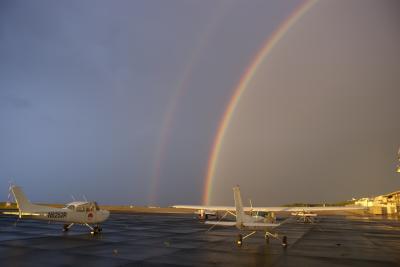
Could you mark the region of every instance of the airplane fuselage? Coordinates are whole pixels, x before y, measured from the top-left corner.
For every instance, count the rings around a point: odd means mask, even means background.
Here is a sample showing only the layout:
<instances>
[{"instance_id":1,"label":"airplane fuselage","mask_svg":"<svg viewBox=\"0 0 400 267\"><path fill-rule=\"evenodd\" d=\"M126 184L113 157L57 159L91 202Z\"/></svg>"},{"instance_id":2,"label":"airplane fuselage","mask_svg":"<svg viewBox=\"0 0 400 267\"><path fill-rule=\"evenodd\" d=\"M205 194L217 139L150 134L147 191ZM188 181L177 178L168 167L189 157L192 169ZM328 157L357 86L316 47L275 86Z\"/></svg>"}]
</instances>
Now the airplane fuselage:
<instances>
[{"instance_id":1,"label":"airplane fuselage","mask_svg":"<svg viewBox=\"0 0 400 267\"><path fill-rule=\"evenodd\" d=\"M97 224L102 222L106 220L109 216L109 212L104 210L94 211L81 211L81 212L70 210L66 208L50 208L47 210L35 210L28 212L19 212L21 217L29 217L40 220L60 222L67 223L86 224Z\"/></svg>"},{"instance_id":2,"label":"airplane fuselage","mask_svg":"<svg viewBox=\"0 0 400 267\"><path fill-rule=\"evenodd\" d=\"M12 186L11 189L14 195L18 208L18 212L6 212L9 214L14 214L19 216L20 218L25 217L29 217L33 219L39 220L60 222L64 223L64 230L67 231L73 224L83 224L91 228L92 232L102 231L98 224L106 220L109 216L110 212L106 210L101 210L96 202L81 201L77 201L69 203L63 208L56 208L44 205L33 204L28 200L20 187L16 186ZM97 225L94 227L90 227L90 225Z\"/></svg>"}]
</instances>

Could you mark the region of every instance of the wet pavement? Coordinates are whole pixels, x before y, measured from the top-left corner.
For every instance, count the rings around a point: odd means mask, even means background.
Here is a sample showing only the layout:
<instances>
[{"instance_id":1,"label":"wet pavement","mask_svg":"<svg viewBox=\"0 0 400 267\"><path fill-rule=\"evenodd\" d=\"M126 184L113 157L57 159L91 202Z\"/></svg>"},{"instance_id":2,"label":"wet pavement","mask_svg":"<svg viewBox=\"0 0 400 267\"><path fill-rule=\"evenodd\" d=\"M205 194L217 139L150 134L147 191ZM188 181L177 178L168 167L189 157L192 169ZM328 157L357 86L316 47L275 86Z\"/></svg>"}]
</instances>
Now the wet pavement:
<instances>
[{"instance_id":1,"label":"wet pavement","mask_svg":"<svg viewBox=\"0 0 400 267\"><path fill-rule=\"evenodd\" d=\"M237 247L235 242L238 233L235 228L215 227L212 231L206 232L209 227L199 222L191 215L155 215L133 214L112 214L107 222L103 224L103 233L97 236L91 236L85 226L73 226L68 233L63 233L61 224L51 224L42 221L20 220L15 227L16 218L0 215L0 266L195 266L350 266L400 266L400 221L386 218L363 216L320 216L317 223L311 224L296 223L293 219L277 229L279 233L287 235L289 246L284 250L278 240L271 240L267 245L261 233L244 240L243 247Z\"/></svg>"}]
</instances>

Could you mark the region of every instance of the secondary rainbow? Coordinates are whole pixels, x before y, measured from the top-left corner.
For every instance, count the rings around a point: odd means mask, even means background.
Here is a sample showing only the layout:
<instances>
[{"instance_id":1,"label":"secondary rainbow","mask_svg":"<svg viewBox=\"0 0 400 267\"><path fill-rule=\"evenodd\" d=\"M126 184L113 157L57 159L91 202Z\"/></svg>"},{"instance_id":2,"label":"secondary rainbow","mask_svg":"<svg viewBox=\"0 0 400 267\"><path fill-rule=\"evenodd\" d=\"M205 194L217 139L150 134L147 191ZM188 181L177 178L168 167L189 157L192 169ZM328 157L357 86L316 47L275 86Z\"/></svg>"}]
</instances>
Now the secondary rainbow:
<instances>
[{"instance_id":1,"label":"secondary rainbow","mask_svg":"<svg viewBox=\"0 0 400 267\"><path fill-rule=\"evenodd\" d=\"M208 163L206 179L204 185L203 204L208 205L210 201L210 197L212 193L212 186L219 155L225 134L237 105L239 102L241 97L252 79L256 73L258 68L265 59L271 52L274 47L296 22L318 1L316 0L308 0L297 8L292 13L273 33L264 43L264 44L246 69L236 88L224 113L220 122L212 147Z\"/></svg>"},{"instance_id":2,"label":"secondary rainbow","mask_svg":"<svg viewBox=\"0 0 400 267\"><path fill-rule=\"evenodd\" d=\"M153 169L150 178L148 196L147 200L149 204L156 204L158 200L157 196L159 192L159 186L162 169L162 164L164 160L168 144L168 140L170 139L172 133L175 115L179 107L179 103L188 89L191 77L197 61L203 54L204 48L208 45L209 37L213 33L220 19L222 18L225 11L225 6L221 3L213 12L210 18L207 19L204 30L198 35L196 44L188 61L185 65L181 76L177 83L177 85L173 92L163 118L161 129L158 137L153 165Z\"/></svg>"}]
</instances>

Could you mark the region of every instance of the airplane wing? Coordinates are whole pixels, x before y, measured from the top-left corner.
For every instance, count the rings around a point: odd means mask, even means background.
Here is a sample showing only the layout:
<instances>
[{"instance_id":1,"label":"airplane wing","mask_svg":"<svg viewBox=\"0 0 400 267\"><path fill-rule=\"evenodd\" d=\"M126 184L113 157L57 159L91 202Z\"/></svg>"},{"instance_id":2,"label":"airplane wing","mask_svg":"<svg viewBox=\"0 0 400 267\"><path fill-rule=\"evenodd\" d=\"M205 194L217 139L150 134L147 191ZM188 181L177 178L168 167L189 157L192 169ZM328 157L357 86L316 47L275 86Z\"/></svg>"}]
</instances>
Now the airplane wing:
<instances>
[{"instance_id":1,"label":"airplane wing","mask_svg":"<svg viewBox=\"0 0 400 267\"><path fill-rule=\"evenodd\" d=\"M192 205L174 205L173 208L188 209L198 210L217 211L236 211L236 207L234 206L212 206ZM245 211L281 211L287 209L287 207L253 207L255 208L247 207L243 207L244 212Z\"/></svg>"},{"instance_id":2,"label":"airplane wing","mask_svg":"<svg viewBox=\"0 0 400 267\"><path fill-rule=\"evenodd\" d=\"M237 209L233 206L211 206L193 205L174 205L173 208L188 209L200 210L217 211L234 211Z\"/></svg>"},{"instance_id":3,"label":"airplane wing","mask_svg":"<svg viewBox=\"0 0 400 267\"><path fill-rule=\"evenodd\" d=\"M207 221L203 222L206 224L213 225L230 226L235 226L236 224L236 222L234 221Z\"/></svg>"},{"instance_id":4,"label":"airplane wing","mask_svg":"<svg viewBox=\"0 0 400 267\"><path fill-rule=\"evenodd\" d=\"M308 212L327 211L350 211L361 210L365 210L366 208L362 206L332 206L326 207L320 206L322 207L253 207L252 210L254 211L271 212L277 212L281 211L286 212L299 212L304 211Z\"/></svg>"},{"instance_id":5,"label":"airplane wing","mask_svg":"<svg viewBox=\"0 0 400 267\"><path fill-rule=\"evenodd\" d=\"M277 212L281 211L284 212L288 212L315 211L313 212L320 211L348 211L361 210L365 210L366 208L362 206L330 206L328 207L243 207L243 211L250 211L273 212ZM189 209L199 210L220 211L236 211L236 208L233 206L213 206L191 205L175 205L174 208Z\"/></svg>"}]
</instances>

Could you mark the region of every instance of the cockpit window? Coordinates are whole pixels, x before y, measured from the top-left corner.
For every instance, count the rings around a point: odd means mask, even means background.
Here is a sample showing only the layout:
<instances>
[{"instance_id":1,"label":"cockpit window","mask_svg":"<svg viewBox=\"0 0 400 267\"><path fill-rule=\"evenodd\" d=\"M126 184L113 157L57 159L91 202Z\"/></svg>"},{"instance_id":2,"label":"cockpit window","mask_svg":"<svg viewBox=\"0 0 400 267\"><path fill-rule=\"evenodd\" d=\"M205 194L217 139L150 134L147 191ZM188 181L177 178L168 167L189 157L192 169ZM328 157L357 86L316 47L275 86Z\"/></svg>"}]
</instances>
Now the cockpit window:
<instances>
[{"instance_id":1,"label":"cockpit window","mask_svg":"<svg viewBox=\"0 0 400 267\"><path fill-rule=\"evenodd\" d=\"M64 208L68 209L73 210L77 212L92 212L96 210L100 210L99 206L98 205L96 202L89 202L87 203L71 205L68 205Z\"/></svg>"},{"instance_id":2,"label":"cockpit window","mask_svg":"<svg viewBox=\"0 0 400 267\"><path fill-rule=\"evenodd\" d=\"M85 212L85 207L82 205L78 206L76 208L77 213L78 212Z\"/></svg>"}]
</instances>

